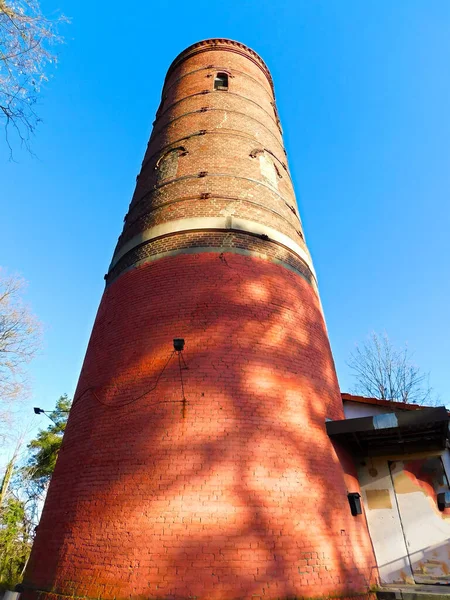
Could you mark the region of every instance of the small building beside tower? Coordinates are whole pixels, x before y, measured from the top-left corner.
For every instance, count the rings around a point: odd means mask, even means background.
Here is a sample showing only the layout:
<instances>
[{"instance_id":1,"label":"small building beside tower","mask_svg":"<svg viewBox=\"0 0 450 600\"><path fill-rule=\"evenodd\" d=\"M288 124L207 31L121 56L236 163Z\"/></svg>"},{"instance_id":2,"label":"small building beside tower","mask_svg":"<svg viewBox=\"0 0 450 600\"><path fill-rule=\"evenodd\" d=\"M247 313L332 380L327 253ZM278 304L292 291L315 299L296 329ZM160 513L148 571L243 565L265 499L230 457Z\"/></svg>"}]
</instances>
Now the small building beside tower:
<instances>
[{"instance_id":1,"label":"small building beside tower","mask_svg":"<svg viewBox=\"0 0 450 600\"><path fill-rule=\"evenodd\" d=\"M353 457L357 471L365 513L382 585L404 585L429 584L450 585L450 459L448 437L449 414L445 407L432 408L342 394L346 420L327 422L327 430L332 440L346 447Z\"/></svg>"}]
</instances>

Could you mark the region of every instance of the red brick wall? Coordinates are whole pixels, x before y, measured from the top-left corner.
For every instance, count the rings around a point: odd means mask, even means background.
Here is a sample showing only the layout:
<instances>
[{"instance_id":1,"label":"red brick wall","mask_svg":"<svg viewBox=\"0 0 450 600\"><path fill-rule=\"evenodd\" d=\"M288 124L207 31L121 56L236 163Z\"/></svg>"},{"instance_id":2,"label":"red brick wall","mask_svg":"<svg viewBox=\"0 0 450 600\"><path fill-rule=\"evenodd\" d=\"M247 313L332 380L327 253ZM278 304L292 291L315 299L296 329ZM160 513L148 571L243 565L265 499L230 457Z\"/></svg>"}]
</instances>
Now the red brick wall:
<instances>
[{"instance_id":1,"label":"red brick wall","mask_svg":"<svg viewBox=\"0 0 450 600\"><path fill-rule=\"evenodd\" d=\"M312 274L305 262L288 247L246 232L207 230L175 233L149 240L125 254L112 268L91 337L64 440L25 577L25 587L51 594L103 598L199 598L210 600L364 595L375 581L375 562L363 515L352 518L347 500L347 485L356 485L347 459L343 468L325 430L325 418L343 418L342 404L327 335ZM169 72L156 125L163 133L153 135L119 246L139 233L178 218L221 215L225 212L276 228L304 247L297 216L286 206L296 202L286 169L275 190L265 183L251 152L259 140L284 161L269 73L252 52L230 43L228 51L215 49L194 55L189 49ZM217 133L221 126L214 111L177 119L178 125L164 127L193 101L185 96L212 83L210 64L231 71L230 89L253 98L255 106L248 102L228 133ZM217 132L189 138L181 144L189 154L178 158L176 181L161 185L153 170L163 145L200 126ZM173 356L162 376L158 377L171 354L173 337L185 337L187 370L181 371L187 401L183 402L178 357ZM240 103L227 92L202 95L212 103ZM273 136L248 124L251 111L271 129ZM224 172L224 177L190 177L199 171ZM28 590L24 600L37 596Z\"/></svg>"},{"instance_id":2,"label":"red brick wall","mask_svg":"<svg viewBox=\"0 0 450 600\"><path fill-rule=\"evenodd\" d=\"M345 594L364 591L368 586L374 561L363 517L351 517L342 470L325 431L324 418L342 418L342 407L326 332L315 292L304 279L268 261L246 256L206 254L161 259L120 276L105 292L91 338L77 393L93 385L102 405L88 392L74 405L26 578L40 589L93 597L152 597L249 598L254 594L272 598L300 595ZM188 370L183 372L187 402L183 418L178 364L174 357L155 391L123 408L119 407L150 389L172 349L172 337L185 337Z\"/></svg>"}]
</instances>

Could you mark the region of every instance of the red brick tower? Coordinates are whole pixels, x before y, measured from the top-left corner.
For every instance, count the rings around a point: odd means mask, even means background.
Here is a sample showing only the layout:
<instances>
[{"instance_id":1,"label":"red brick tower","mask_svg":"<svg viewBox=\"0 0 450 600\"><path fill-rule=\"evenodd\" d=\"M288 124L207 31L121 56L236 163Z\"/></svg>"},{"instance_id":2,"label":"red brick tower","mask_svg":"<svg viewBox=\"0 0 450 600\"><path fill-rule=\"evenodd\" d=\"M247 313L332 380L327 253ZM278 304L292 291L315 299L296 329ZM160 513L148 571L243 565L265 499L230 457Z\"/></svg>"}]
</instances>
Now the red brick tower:
<instances>
[{"instance_id":1,"label":"red brick tower","mask_svg":"<svg viewBox=\"0 0 450 600\"><path fill-rule=\"evenodd\" d=\"M346 473L325 431L325 418L343 419L341 399L311 261L303 235L286 158L270 73L261 58L245 45L221 38L195 43L177 57L168 70L156 119L135 191L106 279L107 285L94 326L64 440L24 582L25 598L51 594L93 598L195 598L211 600L366 594L372 581L374 560L363 515L351 517L346 491L358 491L350 471ZM172 338L186 339L184 355L173 354Z\"/></svg>"}]
</instances>

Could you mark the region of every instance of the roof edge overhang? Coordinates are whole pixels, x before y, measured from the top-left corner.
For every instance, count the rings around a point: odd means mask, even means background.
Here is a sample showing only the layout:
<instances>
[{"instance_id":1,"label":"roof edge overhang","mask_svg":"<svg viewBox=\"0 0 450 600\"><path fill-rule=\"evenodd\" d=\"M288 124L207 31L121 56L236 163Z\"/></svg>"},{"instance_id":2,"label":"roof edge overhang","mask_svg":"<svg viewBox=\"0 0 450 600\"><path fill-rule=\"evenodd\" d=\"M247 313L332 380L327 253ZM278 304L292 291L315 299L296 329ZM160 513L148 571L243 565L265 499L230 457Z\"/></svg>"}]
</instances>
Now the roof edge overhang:
<instances>
[{"instance_id":1,"label":"roof edge overhang","mask_svg":"<svg viewBox=\"0 0 450 600\"><path fill-rule=\"evenodd\" d=\"M398 411L371 416L327 422L326 427L329 437L348 449L354 456L383 456L405 454L430 451L435 452L445 449L448 436L450 418L445 406L435 408L424 408L419 411Z\"/></svg>"},{"instance_id":2,"label":"roof edge overhang","mask_svg":"<svg viewBox=\"0 0 450 600\"><path fill-rule=\"evenodd\" d=\"M341 393L341 398L343 402L352 402L360 404L373 405L390 409L407 410L421 410L424 408L422 405L391 400L382 400L377 398L353 395L348 393Z\"/></svg>"}]
</instances>

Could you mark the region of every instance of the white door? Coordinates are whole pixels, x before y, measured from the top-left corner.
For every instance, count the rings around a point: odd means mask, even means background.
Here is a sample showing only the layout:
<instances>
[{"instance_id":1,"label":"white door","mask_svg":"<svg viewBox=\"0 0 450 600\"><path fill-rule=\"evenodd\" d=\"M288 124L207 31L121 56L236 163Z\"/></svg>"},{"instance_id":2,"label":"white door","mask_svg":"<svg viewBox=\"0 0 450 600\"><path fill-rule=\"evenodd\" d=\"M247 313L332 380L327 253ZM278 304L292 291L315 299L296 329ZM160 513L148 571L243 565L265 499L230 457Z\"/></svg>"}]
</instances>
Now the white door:
<instances>
[{"instance_id":1,"label":"white door","mask_svg":"<svg viewBox=\"0 0 450 600\"><path fill-rule=\"evenodd\" d=\"M450 508L440 512L437 503L437 493L449 491L449 484L443 466L441 458L437 456L421 459L394 461L389 463L394 489L409 559L415 582L420 583L438 583L450 585Z\"/></svg>"}]
</instances>

